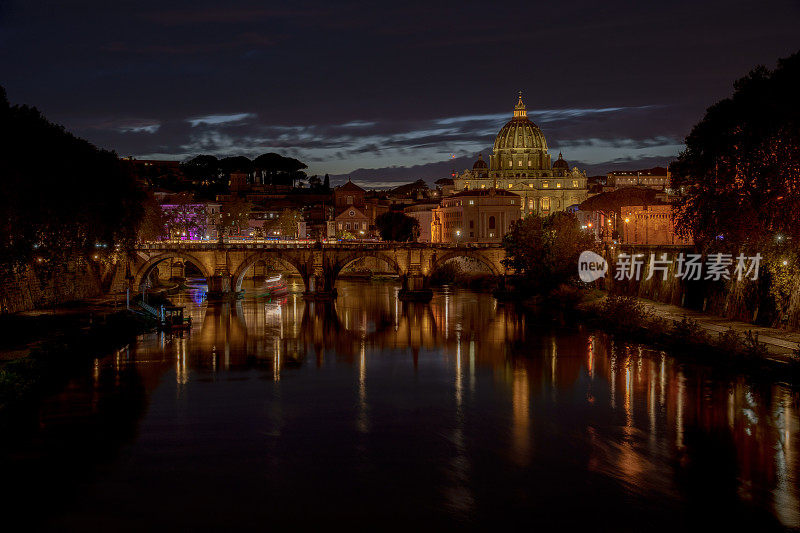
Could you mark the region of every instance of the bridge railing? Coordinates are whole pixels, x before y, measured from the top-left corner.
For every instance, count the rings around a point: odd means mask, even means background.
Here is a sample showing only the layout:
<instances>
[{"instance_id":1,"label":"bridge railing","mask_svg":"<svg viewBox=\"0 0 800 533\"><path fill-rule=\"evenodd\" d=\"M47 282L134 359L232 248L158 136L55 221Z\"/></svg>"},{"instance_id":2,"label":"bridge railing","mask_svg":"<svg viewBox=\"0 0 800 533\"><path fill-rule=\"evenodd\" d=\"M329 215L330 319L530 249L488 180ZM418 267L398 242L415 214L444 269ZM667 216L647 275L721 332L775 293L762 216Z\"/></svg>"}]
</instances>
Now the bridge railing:
<instances>
[{"instance_id":1,"label":"bridge railing","mask_svg":"<svg viewBox=\"0 0 800 533\"><path fill-rule=\"evenodd\" d=\"M221 244L226 247L240 249L317 249L321 247L325 249L361 249L366 248L391 250L400 247L450 249L478 249L501 248L500 243L425 243L373 241L336 241L332 240L320 241L298 240L264 240L224 239ZM142 250L174 250L178 249L187 250L213 250L219 248L220 242L205 240L163 240L159 241L147 241L139 244L138 248Z\"/></svg>"}]
</instances>

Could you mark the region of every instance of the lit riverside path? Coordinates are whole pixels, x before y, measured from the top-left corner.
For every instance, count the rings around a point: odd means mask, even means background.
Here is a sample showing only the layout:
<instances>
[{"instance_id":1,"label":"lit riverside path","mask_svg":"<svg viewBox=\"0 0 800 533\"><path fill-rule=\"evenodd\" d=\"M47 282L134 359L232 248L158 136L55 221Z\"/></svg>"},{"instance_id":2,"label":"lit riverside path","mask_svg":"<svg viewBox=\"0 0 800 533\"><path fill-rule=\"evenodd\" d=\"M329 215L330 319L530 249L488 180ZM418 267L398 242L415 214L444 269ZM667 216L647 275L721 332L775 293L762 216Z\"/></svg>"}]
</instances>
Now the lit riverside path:
<instances>
[{"instance_id":1,"label":"lit riverside path","mask_svg":"<svg viewBox=\"0 0 800 533\"><path fill-rule=\"evenodd\" d=\"M749 331L758 334L758 341L765 346L770 355L769 359L786 362L793 358L794 353L800 346L800 332L791 332L780 329L756 325L745 322L733 320L692 310L675 305L662 303L642 298L638 298L646 310L661 318L679 322L685 317L696 321L703 330L714 337L732 328L736 333L743 334Z\"/></svg>"}]
</instances>

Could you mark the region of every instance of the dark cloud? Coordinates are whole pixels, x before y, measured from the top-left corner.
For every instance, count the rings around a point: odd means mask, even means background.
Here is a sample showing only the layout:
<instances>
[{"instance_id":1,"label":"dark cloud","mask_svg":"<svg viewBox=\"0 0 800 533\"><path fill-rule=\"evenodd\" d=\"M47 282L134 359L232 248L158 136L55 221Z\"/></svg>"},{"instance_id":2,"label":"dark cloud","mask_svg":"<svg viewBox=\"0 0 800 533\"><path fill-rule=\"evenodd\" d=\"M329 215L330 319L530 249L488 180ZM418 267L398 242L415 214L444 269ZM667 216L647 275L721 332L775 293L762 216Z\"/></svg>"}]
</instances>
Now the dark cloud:
<instances>
[{"instance_id":1,"label":"dark cloud","mask_svg":"<svg viewBox=\"0 0 800 533\"><path fill-rule=\"evenodd\" d=\"M533 119L542 127L551 149L591 170L662 163L676 154L685 135L710 104L730 93L732 82L758 63L773 65L776 59L796 51L800 8L793 1L611 2L570 1L544 4L527 1L496 3L464 2L455 7L418 2L393 3L299 1L294 3L234 0L223 3L200 0L130 2L13 0L0 3L0 71L11 102L35 104L54 120L103 147L142 157L186 158L200 151L247 156L274 149L306 160L313 172L387 179L428 178L448 174L452 165L467 168L478 151L487 156L493 137L509 115L518 90L523 90Z\"/></svg>"}]
</instances>

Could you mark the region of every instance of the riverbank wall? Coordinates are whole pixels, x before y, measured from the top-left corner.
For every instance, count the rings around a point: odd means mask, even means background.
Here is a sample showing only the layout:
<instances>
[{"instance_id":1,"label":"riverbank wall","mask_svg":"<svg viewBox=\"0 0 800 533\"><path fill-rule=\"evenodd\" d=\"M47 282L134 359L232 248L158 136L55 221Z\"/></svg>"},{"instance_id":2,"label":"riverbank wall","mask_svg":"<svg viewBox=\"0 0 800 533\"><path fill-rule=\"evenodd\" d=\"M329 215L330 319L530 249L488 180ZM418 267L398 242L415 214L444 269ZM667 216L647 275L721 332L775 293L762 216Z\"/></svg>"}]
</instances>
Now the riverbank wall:
<instances>
[{"instance_id":1,"label":"riverbank wall","mask_svg":"<svg viewBox=\"0 0 800 533\"><path fill-rule=\"evenodd\" d=\"M116 273L116 263L106 262L91 262L81 259L77 259L55 268L41 268L34 264L19 269L3 268L0 272L0 307L3 313L13 313L51 307L75 301L98 296L107 292Z\"/></svg>"}]
</instances>

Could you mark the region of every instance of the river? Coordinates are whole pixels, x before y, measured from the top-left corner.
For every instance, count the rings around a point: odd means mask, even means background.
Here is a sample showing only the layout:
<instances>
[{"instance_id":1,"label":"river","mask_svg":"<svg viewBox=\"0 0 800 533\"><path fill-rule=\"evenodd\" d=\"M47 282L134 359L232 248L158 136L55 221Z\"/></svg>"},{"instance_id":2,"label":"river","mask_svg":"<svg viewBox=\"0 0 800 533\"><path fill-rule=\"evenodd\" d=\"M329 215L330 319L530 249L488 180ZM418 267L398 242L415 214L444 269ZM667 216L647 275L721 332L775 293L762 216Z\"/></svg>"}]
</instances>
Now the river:
<instances>
[{"instance_id":1,"label":"river","mask_svg":"<svg viewBox=\"0 0 800 533\"><path fill-rule=\"evenodd\" d=\"M437 291L431 304L399 303L396 283L340 281L335 306L305 302L297 291L277 301L249 297L231 304L207 304L196 289L180 293L175 300L193 316L192 331L180 334L153 333L95 363L61 392L45 399L33 427L3 437L2 469L9 496L3 498L6 521L22 516L28 523L57 530L242 529L330 527L399 529L458 526L636 530L662 530L710 525L762 530L800 527L798 394L786 386L728 370L717 369L579 327L556 327L496 302L491 296L457 289Z\"/></svg>"}]
</instances>

